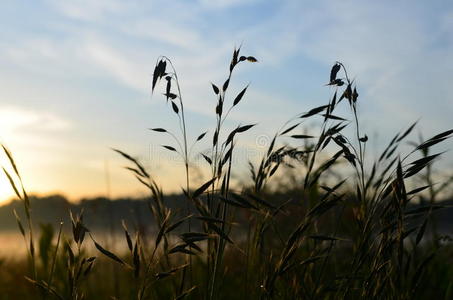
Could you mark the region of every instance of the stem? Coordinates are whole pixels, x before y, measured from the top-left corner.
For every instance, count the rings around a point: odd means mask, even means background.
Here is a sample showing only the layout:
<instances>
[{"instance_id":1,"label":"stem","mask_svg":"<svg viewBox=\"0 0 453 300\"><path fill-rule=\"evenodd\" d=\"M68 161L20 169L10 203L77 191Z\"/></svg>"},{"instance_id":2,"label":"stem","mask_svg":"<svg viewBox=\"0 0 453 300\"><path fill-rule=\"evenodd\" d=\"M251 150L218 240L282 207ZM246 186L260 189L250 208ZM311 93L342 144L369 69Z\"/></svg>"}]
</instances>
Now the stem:
<instances>
[{"instance_id":1,"label":"stem","mask_svg":"<svg viewBox=\"0 0 453 300\"><path fill-rule=\"evenodd\" d=\"M189 202L190 196L190 183L189 162L188 151L187 134L187 130L185 118L184 106L182 98L182 95L176 70L173 65L170 59L164 57L169 63L173 69L173 73L177 87L181 111L182 129L183 140L184 150L184 159L186 178L186 191L189 198L186 204L186 212L188 216L190 213L190 206ZM180 290L180 293L182 293L184 286L186 272L184 268L182 274ZM188 255L189 265L189 272L191 276L192 274L192 259L191 255ZM191 220L189 219L187 223L188 225L188 232L191 232ZM192 275L188 280L192 281ZM188 249L191 249L190 245ZM187 255L186 258L187 261Z\"/></svg>"},{"instance_id":2,"label":"stem","mask_svg":"<svg viewBox=\"0 0 453 300\"><path fill-rule=\"evenodd\" d=\"M210 292L209 299L213 299L213 295L215 287L215 283L217 275L217 270L220 263L222 259L225 246L225 238L220 237L216 254L213 273L213 279L211 283L211 287ZM224 196L228 200L228 194L230 181L232 161L233 153L232 153L229 160L228 170L226 174L226 187ZM228 209L228 205L225 201L223 204L222 225L221 230L225 233L226 218ZM232 151L234 142L232 139L231 144L231 153Z\"/></svg>"},{"instance_id":3,"label":"stem","mask_svg":"<svg viewBox=\"0 0 453 300\"><path fill-rule=\"evenodd\" d=\"M57 257L57 255L61 238L61 237L63 222L60 222L59 233L58 232L57 242L54 254L50 273L47 285L49 289L51 289L53 276L55 268ZM44 300L46 299L49 292L47 290L47 292L44 296Z\"/></svg>"}]
</instances>

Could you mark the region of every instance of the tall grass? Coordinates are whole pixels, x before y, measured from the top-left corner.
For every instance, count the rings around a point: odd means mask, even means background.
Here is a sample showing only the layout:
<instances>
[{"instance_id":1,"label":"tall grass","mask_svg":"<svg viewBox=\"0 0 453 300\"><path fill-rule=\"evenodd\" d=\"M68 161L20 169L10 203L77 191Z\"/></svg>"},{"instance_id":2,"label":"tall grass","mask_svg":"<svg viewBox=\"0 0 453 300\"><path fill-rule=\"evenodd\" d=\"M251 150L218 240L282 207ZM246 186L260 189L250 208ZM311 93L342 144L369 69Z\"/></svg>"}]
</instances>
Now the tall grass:
<instances>
[{"instance_id":1,"label":"tall grass","mask_svg":"<svg viewBox=\"0 0 453 300\"><path fill-rule=\"evenodd\" d=\"M80 299L111 296L115 299L412 299L426 296L422 289L433 284L426 275L436 273L436 255L445 256L452 250L447 237L439 237L433 225L430 236L426 234L428 226L434 224L433 211L443 208L434 199L447 185L436 187L432 179L432 164L442 153L430 154L431 148L451 137L453 130L445 131L415 145L409 153L403 154L398 150L416 127L416 123L395 135L381 154L371 161L367 152L368 138L361 128L358 106L360 102L358 89L350 78L344 65L338 62L331 68L328 86L335 92L326 104L302 112L291 118L277 131L262 158L257 164L249 163L252 185L234 186L231 182L236 143L243 133L251 129L255 124L239 125L231 131L224 129L224 123L245 98L248 86L232 97L227 96L235 69L243 63L254 63L258 60L252 56L242 56L240 48L234 50L225 81L220 87L212 83L213 95L216 99L214 130L199 134L192 144L189 140L183 98L176 70L170 59L164 56L158 58L153 74L152 89L163 88L165 100L176 117L180 132L172 132L164 128L151 128L156 133L168 135L174 145L164 145L165 150L178 154L184 162L185 184L183 191L185 197L184 210L174 211L167 204L162 189L142 164L132 156L118 149L113 149L131 163L127 168L137 180L149 190L149 208L156 225L154 234L150 237L142 230L131 231L123 221L124 237L128 252L115 254L97 242L94 235L83 223L83 213L72 216L72 237L62 234L61 226L55 243L51 233L41 237L41 264L36 260L30 204L15 163L9 151L4 148L20 184L4 169L18 197L23 200L28 227L17 217L20 230L27 242L31 268L29 281L39 289L43 298ZM99 260L84 249L87 234L101 256L122 267L119 283L126 287L121 294L108 289L100 296L101 287L89 289L89 281L97 282L106 275L105 261L95 264ZM192 152L196 144L206 142L209 132L213 133L209 143L211 153L200 153L209 167L210 179L200 186L192 189L190 169L194 156ZM302 178L295 198L285 199L270 192L269 185L278 170L283 178L289 168ZM449 299L453 289L451 281L444 279L438 282L437 296ZM315 120L321 124L317 132L307 133L307 120ZM414 205L418 196L428 191L431 201L423 205ZM409 190L407 185L424 172L424 183ZM339 106L348 106L350 114L345 116L337 114ZM338 172L344 179L335 179L331 172ZM43 258L42 253L51 253L51 258ZM452 268L444 273L452 275Z\"/></svg>"}]
</instances>

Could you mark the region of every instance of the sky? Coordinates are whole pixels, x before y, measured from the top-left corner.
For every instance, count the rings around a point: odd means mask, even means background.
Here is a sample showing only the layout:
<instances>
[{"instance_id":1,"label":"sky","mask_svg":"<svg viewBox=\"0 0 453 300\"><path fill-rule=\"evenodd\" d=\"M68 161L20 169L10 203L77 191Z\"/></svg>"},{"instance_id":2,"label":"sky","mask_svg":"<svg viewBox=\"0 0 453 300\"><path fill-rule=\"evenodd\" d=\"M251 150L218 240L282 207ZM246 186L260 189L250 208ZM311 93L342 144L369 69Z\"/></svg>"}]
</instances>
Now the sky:
<instances>
[{"instance_id":1,"label":"sky","mask_svg":"<svg viewBox=\"0 0 453 300\"><path fill-rule=\"evenodd\" d=\"M242 54L255 56L260 62L240 65L231 82L232 95L250 84L238 110L233 112L225 125L230 129L240 124L259 123L254 129L241 137L238 150L253 161L278 127L294 115L327 102L334 91L325 85L332 65L337 61L343 62L359 88L359 110L363 127L377 148L390 139L393 134L419 119L420 131L425 137L452 128L453 98L452 84L453 64L453 1L355 1L251 0L205 0L141 1L135 0L1 1L0 21L0 141L10 148L22 173L27 190L37 194L61 193L73 200L86 196L105 195L116 197L127 195L140 195L145 192L123 168L127 164L110 148L119 148L140 159L167 192L178 192L182 186L184 172L182 163L159 145L173 143L169 138L147 130L151 127L163 127L177 131L177 120L158 89L151 95L151 79L156 60L161 54L169 57L176 66L183 94L191 140L215 124L214 112L216 100L211 88L211 82L221 85L226 78L233 48L242 45ZM13 194L5 177L0 178L0 201L7 199ZM196 175L194 184L208 178ZM207 141L198 151L208 148ZM0 162L8 167L3 156Z\"/></svg>"}]
</instances>

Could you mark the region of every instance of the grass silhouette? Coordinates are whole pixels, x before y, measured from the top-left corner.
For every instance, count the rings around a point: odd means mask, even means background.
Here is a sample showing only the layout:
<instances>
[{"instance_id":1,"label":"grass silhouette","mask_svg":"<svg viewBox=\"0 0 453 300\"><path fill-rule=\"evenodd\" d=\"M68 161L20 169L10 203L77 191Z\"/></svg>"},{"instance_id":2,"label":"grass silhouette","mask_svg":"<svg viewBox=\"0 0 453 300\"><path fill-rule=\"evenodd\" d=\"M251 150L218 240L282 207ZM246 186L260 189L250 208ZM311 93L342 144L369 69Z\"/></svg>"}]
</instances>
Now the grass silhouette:
<instances>
[{"instance_id":1,"label":"grass silhouette","mask_svg":"<svg viewBox=\"0 0 453 300\"><path fill-rule=\"evenodd\" d=\"M446 185L436 186L432 178L432 163L440 158L441 153L431 154L431 148L451 137L453 130L445 131L415 145L409 153L403 154L398 150L416 127L416 122L393 137L380 155L371 164L367 158L368 137L361 129L357 105L360 101L358 89L350 78L344 65L338 62L332 67L328 86L336 91L326 104L298 114L287 121L275 134L258 164L248 163L253 186L231 186L236 140L257 124L239 125L229 133L224 127L224 122L246 99L248 85L233 97L227 97L234 72L241 64L258 62L254 56L242 56L240 48L234 50L227 77L221 86L211 85L217 101L215 111L216 121L212 131L201 133L192 144L188 139L184 102L176 70L170 59L164 56L158 58L153 74L152 90L164 88L164 96L179 124L180 132L175 133L163 128L151 128L156 133L169 135L174 145L164 145L165 151L177 152L184 162L185 181L183 210L168 208L162 189L140 162L122 150L113 149L131 164L127 168L149 191L149 207L157 230L151 236L136 226L135 232L129 231L128 224L122 223L127 253L117 253L100 244L83 222L83 212L72 215L72 236L64 235L61 225L55 240L53 229L43 230L39 239L40 251L36 255L30 203L15 162L7 147L3 148L14 170L14 175L4 169L18 198L23 201L26 215L26 227L16 213L17 222L28 247L30 271L26 278L39 292L28 289L29 293L47 299L373 299L422 299L433 293L440 299L451 299L453 292L453 268L441 264L452 253L451 238L437 235L433 211L444 208L434 199ZM190 164L193 158L193 145L208 141L211 150L209 154L201 154L210 168L210 180L191 190ZM302 179L293 197L270 192L268 185L279 169L295 171ZM311 119L322 122L319 131L308 134L300 130ZM117 276L120 289L113 289L109 264L119 264ZM408 183L422 173L425 182L408 191ZM352 171L353 175L339 179L330 174L337 169ZM428 191L430 202L415 205L417 198ZM94 256L85 248L88 240L92 242L100 257ZM350 116L336 115L338 106L348 106ZM347 127L353 127L353 134L347 135Z\"/></svg>"}]
</instances>

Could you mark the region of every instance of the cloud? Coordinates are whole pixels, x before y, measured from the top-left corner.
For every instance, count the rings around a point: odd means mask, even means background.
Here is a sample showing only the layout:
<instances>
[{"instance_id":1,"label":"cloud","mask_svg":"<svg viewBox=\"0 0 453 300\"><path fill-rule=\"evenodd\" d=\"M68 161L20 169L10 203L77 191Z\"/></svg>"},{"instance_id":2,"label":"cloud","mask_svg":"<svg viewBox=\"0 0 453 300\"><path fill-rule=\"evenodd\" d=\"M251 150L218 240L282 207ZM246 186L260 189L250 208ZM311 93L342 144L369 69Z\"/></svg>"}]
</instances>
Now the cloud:
<instances>
[{"instance_id":1,"label":"cloud","mask_svg":"<svg viewBox=\"0 0 453 300\"><path fill-rule=\"evenodd\" d=\"M111 76L127 86L142 92L146 91L147 85L147 80L149 80L148 74L146 72L147 68L146 64L142 65L123 55L117 50L115 50L111 47L105 45L100 42L90 41L85 44L82 51L86 54L86 59L94 63L99 67L107 71L108 76Z\"/></svg>"},{"instance_id":2,"label":"cloud","mask_svg":"<svg viewBox=\"0 0 453 300\"><path fill-rule=\"evenodd\" d=\"M263 4L258 1L213 1L201 1L199 6L177 1L170 6L156 1L144 9L149 15L139 13L138 6L131 6L124 21L99 19L113 29L105 39L102 32L95 32L82 52L96 66L106 71L119 82L142 93L146 93L154 58L163 53L172 58L182 79L183 92L190 101L187 106L190 110L207 115L211 114L209 93L205 91L210 81L223 80L225 62L229 57L232 45L240 41L245 41L246 48L260 59L258 70L263 66L279 73L286 62L294 60L311 60L327 70L336 59L344 62L359 86L362 103L361 108L368 119L376 122L384 116L390 120L377 130L395 130L425 114L427 119L432 119L436 110L428 101L422 101L422 95L433 95L424 87L433 85L438 88L434 93L438 100L450 96L448 77L440 74L452 73L451 44L434 45L436 36L449 33L450 12L431 12L434 17L440 15L439 21L433 25L421 18L426 11L423 5L416 5L409 11L402 2L391 6L381 3L367 3L352 1L337 3L322 1L307 5L300 1L284 1L270 8L275 10L271 13L265 12L267 18L257 18L236 32L235 27L209 26L203 20L210 15L209 10L215 8L228 14L227 8L243 5L250 5L260 10ZM94 10L98 15L116 14L114 1L109 4L104 3ZM111 38L120 32L127 34L132 43L121 43ZM451 104L439 101L436 105L451 109ZM305 71L285 70L288 76ZM263 103L271 107L274 99L267 98ZM433 65L440 65L440 72L433 72ZM267 86L259 86L266 95ZM159 8L159 15L153 8ZM255 75L251 71L250 79Z\"/></svg>"},{"instance_id":3,"label":"cloud","mask_svg":"<svg viewBox=\"0 0 453 300\"><path fill-rule=\"evenodd\" d=\"M128 6L127 1L111 0L98 0L94 1L86 0L64 1L52 0L48 0L50 4L64 15L70 18L85 21L94 21L105 18L108 14L116 14L123 13Z\"/></svg>"},{"instance_id":4,"label":"cloud","mask_svg":"<svg viewBox=\"0 0 453 300\"><path fill-rule=\"evenodd\" d=\"M197 31L176 24L167 20L149 19L143 19L136 21L132 21L122 26L122 30L126 33L137 38L144 40L150 40L169 44L171 46L175 46L180 47L187 51L192 51L195 49L199 49L202 44L202 40L200 35Z\"/></svg>"},{"instance_id":5,"label":"cloud","mask_svg":"<svg viewBox=\"0 0 453 300\"><path fill-rule=\"evenodd\" d=\"M262 0L199 0L199 3L205 7L210 8L219 9L223 9L246 5L255 4L261 1Z\"/></svg>"},{"instance_id":6,"label":"cloud","mask_svg":"<svg viewBox=\"0 0 453 300\"><path fill-rule=\"evenodd\" d=\"M435 21L440 15L448 16L452 11L451 7L441 11L429 12L426 5L418 3L411 9L407 9L407 3L400 2L389 5L384 2L367 3L359 1L333 2L329 1L321 1L314 5L304 7L299 1L288 3L287 8L282 10L286 14L287 22L292 24L294 36L299 37L290 44L298 44L294 48L306 57L330 67L334 61L339 60L346 64L350 72L357 82L361 92L361 107L367 116L376 121L385 117L386 123L373 127L378 131L397 128L424 115L427 120L439 120L438 115L447 108L451 109L451 104L445 107L446 103L441 99L451 99L453 95L447 79L453 70L453 62L451 52L451 44L446 43L449 39L444 37L442 33L448 30L446 24L448 17L441 18L441 22L432 22L425 15L429 13ZM448 125L448 119L442 116L443 126ZM433 128L427 128L429 132Z\"/></svg>"},{"instance_id":7,"label":"cloud","mask_svg":"<svg viewBox=\"0 0 453 300\"><path fill-rule=\"evenodd\" d=\"M0 129L2 133L2 136L8 136L23 130L29 130L45 132L65 131L71 128L72 126L70 122L50 113L46 112L32 111L17 107L0 107Z\"/></svg>"}]
</instances>

